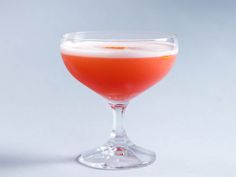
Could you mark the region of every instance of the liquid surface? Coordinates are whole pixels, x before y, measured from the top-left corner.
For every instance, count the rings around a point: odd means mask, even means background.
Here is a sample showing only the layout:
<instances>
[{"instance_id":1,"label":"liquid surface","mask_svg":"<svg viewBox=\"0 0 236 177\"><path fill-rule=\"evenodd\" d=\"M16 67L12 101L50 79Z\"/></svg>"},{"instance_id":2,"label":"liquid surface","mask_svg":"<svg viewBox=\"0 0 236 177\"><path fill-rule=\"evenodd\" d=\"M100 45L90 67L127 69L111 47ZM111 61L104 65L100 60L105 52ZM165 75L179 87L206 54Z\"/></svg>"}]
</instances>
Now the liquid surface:
<instances>
[{"instance_id":1,"label":"liquid surface","mask_svg":"<svg viewBox=\"0 0 236 177\"><path fill-rule=\"evenodd\" d=\"M61 44L61 53L66 67L75 78L88 87L106 98L110 100L121 101L127 101L136 96L159 81L165 76L172 66L174 62L176 53L175 46L165 42L94 42L90 41L74 43L67 41Z\"/></svg>"}]
</instances>

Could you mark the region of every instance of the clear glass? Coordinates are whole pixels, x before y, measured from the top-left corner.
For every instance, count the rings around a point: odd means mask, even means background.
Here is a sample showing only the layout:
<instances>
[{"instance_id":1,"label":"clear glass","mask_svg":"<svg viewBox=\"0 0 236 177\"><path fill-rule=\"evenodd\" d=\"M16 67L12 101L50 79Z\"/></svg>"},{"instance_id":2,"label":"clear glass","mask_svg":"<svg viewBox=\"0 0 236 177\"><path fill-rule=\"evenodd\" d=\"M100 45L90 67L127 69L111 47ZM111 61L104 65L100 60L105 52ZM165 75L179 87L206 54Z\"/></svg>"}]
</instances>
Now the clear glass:
<instances>
[{"instance_id":1,"label":"clear glass","mask_svg":"<svg viewBox=\"0 0 236 177\"><path fill-rule=\"evenodd\" d=\"M124 113L130 99L138 95L156 83L165 76L172 66L178 51L178 47L176 35L167 33L153 32L76 32L64 34L61 40L61 51L62 57L66 66L72 75L78 80L91 89L107 99L113 113L113 126L110 138L106 143L94 149L80 154L76 160L81 164L90 167L100 169L107 169L111 170L141 167L148 165L154 162L156 158L155 153L136 145L130 141L123 126Z\"/></svg>"}]
</instances>

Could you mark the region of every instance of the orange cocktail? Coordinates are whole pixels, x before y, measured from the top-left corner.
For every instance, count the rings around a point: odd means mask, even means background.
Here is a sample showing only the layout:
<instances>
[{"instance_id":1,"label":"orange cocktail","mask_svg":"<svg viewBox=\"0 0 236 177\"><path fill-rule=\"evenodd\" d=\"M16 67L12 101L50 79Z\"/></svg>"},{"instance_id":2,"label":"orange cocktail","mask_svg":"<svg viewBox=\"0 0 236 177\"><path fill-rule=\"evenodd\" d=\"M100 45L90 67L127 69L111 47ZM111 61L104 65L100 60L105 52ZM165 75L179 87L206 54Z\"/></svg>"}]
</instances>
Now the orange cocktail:
<instances>
[{"instance_id":1,"label":"orange cocktail","mask_svg":"<svg viewBox=\"0 0 236 177\"><path fill-rule=\"evenodd\" d=\"M130 100L158 82L167 74L173 65L178 51L178 45L176 35L156 32L77 32L63 35L61 42L61 54L64 62L68 70L76 79L95 92L107 99L110 106L113 112L113 126L110 138L106 143L89 151L83 152L78 156L77 161L82 164L89 167L101 169L120 169L133 168L145 166L154 162L156 158L155 153L151 151L136 145L129 139L123 126L124 114L126 108Z\"/></svg>"},{"instance_id":2,"label":"orange cocktail","mask_svg":"<svg viewBox=\"0 0 236 177\"><path fill-rule=\"evenodd\" d=\"M118 44L112 44L97 44L97 46L91 42L91 46L95 45L98 53L96 57L96 52L88 54L81 50L82 46L78 48L78 52L66 49L62 50L62 55L65 65L73 76L85 85L96 92L110 100L121 101L127 101L145 90L156 83L165 76L172 66L175 60L175 53L171 53L167 51L160 55L158 51L158 47L166 50L171 47L167 43L163 43L151 44L146 44L148 48L142 48L142 44L137 45L136 43L130 44ZM156 47L157 51L144 51L153 46ZM104 51L103 56L99 52ZM140 51L143 52L140 56ZM134 53L139 50L137 54ZM106 51L108 54L106 57Z\"/></svg>"}]
</instances>

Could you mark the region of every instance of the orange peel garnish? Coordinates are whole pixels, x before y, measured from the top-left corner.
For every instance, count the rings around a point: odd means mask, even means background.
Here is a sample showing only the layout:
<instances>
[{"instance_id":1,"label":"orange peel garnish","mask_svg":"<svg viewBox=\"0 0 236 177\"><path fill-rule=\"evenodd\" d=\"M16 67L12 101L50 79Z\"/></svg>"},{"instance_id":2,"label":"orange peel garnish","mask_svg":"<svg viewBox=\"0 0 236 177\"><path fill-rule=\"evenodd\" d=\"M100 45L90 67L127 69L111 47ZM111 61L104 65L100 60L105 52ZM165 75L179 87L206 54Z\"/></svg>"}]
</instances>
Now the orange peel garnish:
<instances>
[{"instance_id":1,"label":"orange peel garnish","mask_svg":"<svg viewBox=\"0 0 236 177\"><path fill-rule=\"evenodd\" d=\"M119 46L106 46L103 48L112 49L119 50L123 50L129 47Z\"/></svg>"},{"instance_id":2,"label":"orange peel garnish","mask_svg":"<svg viewBox=\"0 0 236 177\"><path fill-rule=\"evenodd\" d=\"M169 59L171 57L168 55L166 56L162 56L163 59Z\"/></svg>"}]
</instances>

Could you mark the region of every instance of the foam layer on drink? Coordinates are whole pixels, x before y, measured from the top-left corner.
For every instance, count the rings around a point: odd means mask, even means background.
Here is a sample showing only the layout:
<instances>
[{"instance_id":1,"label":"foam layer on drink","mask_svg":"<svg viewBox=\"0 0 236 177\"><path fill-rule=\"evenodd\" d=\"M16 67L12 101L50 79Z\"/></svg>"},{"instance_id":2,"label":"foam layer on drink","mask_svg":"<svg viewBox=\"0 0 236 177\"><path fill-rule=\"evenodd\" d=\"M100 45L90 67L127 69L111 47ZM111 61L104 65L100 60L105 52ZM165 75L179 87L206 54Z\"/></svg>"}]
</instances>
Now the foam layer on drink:
<instances>
[{"instance_id":1,"label":"foam layer on drink","mask_svg":"<svg viewBox=\"0 0 236 177\"><path fill-rule=\"evenodd\" d=\"M158 57L163 56L174 55L178 52L177 49L176 45L168 42L160 41L144 41L136 42L138 41L122 42L123 41L117 42L111 42L89 41L81 41L77 42L69 41L64 41L61 45L61 52L64 54L80 56L91 57L95 57L118 58L133 58L154 57Z\"/></svg>"}]
</instances>

